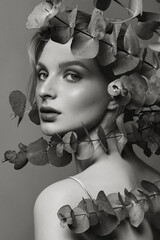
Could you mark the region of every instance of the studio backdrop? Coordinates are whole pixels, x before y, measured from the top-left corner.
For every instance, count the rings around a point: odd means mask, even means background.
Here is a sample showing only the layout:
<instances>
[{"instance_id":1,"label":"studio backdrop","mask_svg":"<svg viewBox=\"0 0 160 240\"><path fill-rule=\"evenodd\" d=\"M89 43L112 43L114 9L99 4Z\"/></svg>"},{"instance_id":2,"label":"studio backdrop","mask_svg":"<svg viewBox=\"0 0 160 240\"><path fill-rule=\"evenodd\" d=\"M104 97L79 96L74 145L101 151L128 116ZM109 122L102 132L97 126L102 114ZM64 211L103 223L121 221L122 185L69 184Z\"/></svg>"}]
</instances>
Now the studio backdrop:
<instances>
[{"instance_id":1,"label":"studio backdrop","mask_svg":"<svg viewBox=\"0 0 160 240\"><path fill-rule=\"evenodd\" d=\"M29 119L27 113L17 129L17 119L11 120L12 109L10 108L8 97L10 92L18 89L25 93L30 74L30 70L27 52L27 46L30 39L34 32L26 30L25 25L28 14L30 13L35 5L40 2L37 0L14 0L10 1L2 0L0 2L0 159L3 159L3 155L6 150L18 150L18 143L22 142L26 145L34 141L42 136L39 126L34 125ZM70 175L72 175L76 172L74 162L65 167L57 169L51 165L40 167L35 166L30 163L21 170L14 170L13 164L7 163L0 163L0 240L34 240L33 227L33 208L35 200L41 191L49 185ZM147 163L160 170L160 160L158 156L154 156L150 159L144 158L141 150L137 148L135 149ZM78 4L80 9L91 12L92 8L92 0L78 0ZM146 10L152 11L156 11L160 10L159 4L152 0L145 0ZM110 16L121 17L123 12L116 11L116 4L107 14ZM69 5L76 6L77 0L63 0ZM124 0L124 2L128 2L128 0Z\"/></svg>"}]
</instances>

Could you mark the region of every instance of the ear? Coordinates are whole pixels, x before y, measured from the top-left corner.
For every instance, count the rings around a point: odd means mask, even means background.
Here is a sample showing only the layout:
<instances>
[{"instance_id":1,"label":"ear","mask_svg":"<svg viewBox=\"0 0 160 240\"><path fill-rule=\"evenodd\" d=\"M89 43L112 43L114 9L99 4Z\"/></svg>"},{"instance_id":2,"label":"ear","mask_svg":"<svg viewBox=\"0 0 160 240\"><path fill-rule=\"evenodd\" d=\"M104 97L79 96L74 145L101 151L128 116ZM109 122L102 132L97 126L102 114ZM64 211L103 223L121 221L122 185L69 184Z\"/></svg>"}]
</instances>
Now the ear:
<instances>
[{"instance_id":1,"label":"ear","mask_svg":"<svg viewBox=\"0 0 160 240\"><path fill-rule=\"evenodd\" d=\"M118 105L113 98L112 98L109 103L107 107L107 110L114 110L118 108Z\"/></svg>"}]
</instances>

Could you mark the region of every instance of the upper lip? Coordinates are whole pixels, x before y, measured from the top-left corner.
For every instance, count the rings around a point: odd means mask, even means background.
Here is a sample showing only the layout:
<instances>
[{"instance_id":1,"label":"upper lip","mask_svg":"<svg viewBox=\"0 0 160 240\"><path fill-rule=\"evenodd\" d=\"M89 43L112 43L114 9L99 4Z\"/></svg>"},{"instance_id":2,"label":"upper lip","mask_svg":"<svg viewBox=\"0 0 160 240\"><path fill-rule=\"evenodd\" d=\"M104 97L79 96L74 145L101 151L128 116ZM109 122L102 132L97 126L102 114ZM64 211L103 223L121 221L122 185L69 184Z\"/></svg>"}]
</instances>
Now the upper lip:
<instances>
[{"instance_id":1,"label":"upper lip","mask_svg":"<svg viewBox=\"0 0 160 240\"><path fill-rule=\"evenodd\" d=\"M40 108L40 112L43 113L55 113L59 114L62 113L57 110L51 107L47 106L45 106L47 107L43 106L41 107Z\"/></svg>"}]
</instances>

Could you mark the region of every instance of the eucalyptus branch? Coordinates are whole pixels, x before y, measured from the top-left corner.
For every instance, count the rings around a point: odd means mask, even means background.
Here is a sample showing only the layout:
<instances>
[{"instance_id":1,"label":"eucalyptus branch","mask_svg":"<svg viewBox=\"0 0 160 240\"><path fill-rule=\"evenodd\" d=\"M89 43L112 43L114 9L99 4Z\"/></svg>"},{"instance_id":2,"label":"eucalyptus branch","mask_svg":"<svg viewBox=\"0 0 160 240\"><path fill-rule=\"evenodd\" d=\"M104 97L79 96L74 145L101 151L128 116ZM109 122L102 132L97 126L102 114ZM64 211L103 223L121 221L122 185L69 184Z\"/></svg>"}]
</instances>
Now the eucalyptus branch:
<instances>
[{"instance_id":1,"label":"eucalyptus branch","mask_svg":"<svg viewBox=\"0 0 160 240\"><path fill-rule=\"evenodd\" d=\"M137 204L144 201L146 201L148 200L144 197L145 198L137 199L137 202L136 202L125 204L125 202L124 202L124 206L123 205L120 204L120 205L116 207L112 207L114 211L115 210L124 209L124 208L125 205L126 209L128 206L128 208L134 205L135 204ZM149 199L150 199L152 198L160 195L159 193L155 193L151 194L150 195L145 193L145 196L146 194ZM81 214L77 214L74 216L87 216L87 213L83 213ZM71 219L71 217L63 217L60 219L64 220ZM89 215L96 214L96 211L91 211L93 212L89 212ZM105 210L99 210L99 213L107 212ZM142 189L141 191L143 192Z\"/></svg>"},{"instance_id":2,"label":"eucalyptus branch","mask_svg":"<svg viewBox=\"0 0 160 240\"><path fill-rule=\"evenodd\" d=\"M82 33L87 36L91 38L95 38L93 36L85 31L79 29L75 27L74 29L78 32ZM113 47L113 44L110 43L103 40L104 39L99 39L99 41L111 47ZM58 17L56 16L53 17L55 18L64 24L68 27L69 27L71 26L64 21ZM123 52L129 55L130 55L130 53L124 49L122 49L118 47L118 50ZM144 61L144 63L153 68L155 68L150 62L146 61ZM116 0L115 0L113 1L120 2Z\"/></svg>"}]
</instances>

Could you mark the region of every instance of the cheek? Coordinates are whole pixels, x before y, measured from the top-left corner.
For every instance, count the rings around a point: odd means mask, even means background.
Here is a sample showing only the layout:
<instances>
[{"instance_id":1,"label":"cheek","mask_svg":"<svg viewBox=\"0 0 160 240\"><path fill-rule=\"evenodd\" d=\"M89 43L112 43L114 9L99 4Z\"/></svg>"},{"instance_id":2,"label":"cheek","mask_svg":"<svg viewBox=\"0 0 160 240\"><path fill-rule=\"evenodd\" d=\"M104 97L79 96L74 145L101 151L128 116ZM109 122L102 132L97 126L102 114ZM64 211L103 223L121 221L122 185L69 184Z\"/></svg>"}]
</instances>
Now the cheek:
<instances>
[{"instance_id":1,"label":"cheek","mask_svg":"<svg viewBox=\"0 0 160 240\"><path fill-rule=\"evenodd\" d=\"M65 94L64 98L66 99L65 103L66 107L66 113L69 117L73 117L73 119L85 122L87 123L88 121L93 122L97 121L100 117L102 117L107 108L108 103L108 99L107 90L103 87L101 87L93 84L91 85L92 86L88 85L82 87L80 86L73 90L73 89L69 92Z\"/></svg>"}]
</instances>

